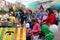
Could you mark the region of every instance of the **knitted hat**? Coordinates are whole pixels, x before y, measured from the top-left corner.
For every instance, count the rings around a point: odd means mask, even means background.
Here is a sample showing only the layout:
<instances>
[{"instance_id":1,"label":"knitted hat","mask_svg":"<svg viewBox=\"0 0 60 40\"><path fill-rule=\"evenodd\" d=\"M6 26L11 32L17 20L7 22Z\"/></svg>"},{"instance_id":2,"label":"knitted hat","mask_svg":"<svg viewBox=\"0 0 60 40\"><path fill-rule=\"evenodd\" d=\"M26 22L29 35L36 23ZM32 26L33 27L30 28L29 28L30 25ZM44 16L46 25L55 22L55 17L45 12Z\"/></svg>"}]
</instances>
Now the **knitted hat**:
<instances>
[{"instance_id":1,"label":"knitted hat","mask_svg":"<svg viewBox=\"0 0 60 40\"><path fill-rule=\"evenodd\" d=\"M26 27L30 27L29 23L26 23Z\"/></svg>"}]
</instances>

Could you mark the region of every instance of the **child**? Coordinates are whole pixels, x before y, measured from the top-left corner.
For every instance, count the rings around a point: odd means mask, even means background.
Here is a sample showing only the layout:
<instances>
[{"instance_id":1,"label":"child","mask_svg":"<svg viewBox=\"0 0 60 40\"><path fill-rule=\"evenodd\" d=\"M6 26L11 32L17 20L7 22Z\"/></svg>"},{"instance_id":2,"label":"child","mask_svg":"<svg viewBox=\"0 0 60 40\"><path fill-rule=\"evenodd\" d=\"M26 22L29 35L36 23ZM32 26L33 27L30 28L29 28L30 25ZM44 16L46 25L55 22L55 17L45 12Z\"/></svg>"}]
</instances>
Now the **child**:
<instances>
[{"instance_id":1,"label":"child","mask_svg":"<svg viewBox=\"0 0 60 40\"><path fill-rule=\"evenodd\" d=\"M46 22L47 16L48 15L44 15L42 20L44 24Z\"/></svg>"},{"instance_id":2,"label":"child","mask_svg":"<svg viewBox=\"0 0 60 40\"><path fill-rule=\"evenodd\" d=\"M38 22L41 26L42 24L42 20L38 19Z\"/></svg>"},{"instance_id":3,"label":"child","mask_svg":"<svg viewBox=\"0 0 60 40\"><path fill-rule=\"evenodd\" d=\"M8 26L7 19L4 18L3 22L4 21L3 23L2 21L2 27L7 27Z\"/></svg>"},{"instance_id":4,"label":"child","mask_svg":"<svg viewBox=\"0 0 60 40\"><path fill-rule=\"evenodd\" d=\"M26 40L31 40L31 30L28 22L26 25Z\"/></svg>"},{"instance_id":5,"label":"child","mask_svg":"<svg viewBox=\"0 0 60 40\"><path fill-rule=\"evenodd\" d=\"M7 20L8 22L8 27L12 27L12 20L8 18Z\"/></svg>"},{"instance_id":6,"label":"child","mask_svg":"<svg viewBox=\"0 0 60 40\"><path fill-rule=\"evenodd\" d=\"M32 31L33 40L38 40L40 31L41 31L40 26L37 22L37 19L33 18L35 19L32 19L32 23L34 24Z\"/></svg>"}]
</instances>

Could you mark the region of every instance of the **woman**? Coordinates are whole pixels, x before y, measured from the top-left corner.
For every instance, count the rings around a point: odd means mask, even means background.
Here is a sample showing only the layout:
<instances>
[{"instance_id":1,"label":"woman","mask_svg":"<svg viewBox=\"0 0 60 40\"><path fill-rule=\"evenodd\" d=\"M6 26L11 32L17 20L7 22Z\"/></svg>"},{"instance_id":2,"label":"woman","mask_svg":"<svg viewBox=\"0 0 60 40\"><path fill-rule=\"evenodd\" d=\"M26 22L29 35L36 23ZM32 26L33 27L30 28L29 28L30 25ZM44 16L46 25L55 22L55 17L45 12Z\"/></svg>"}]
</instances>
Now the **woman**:
<instances>
[{"instance_id":1,"label":"woman","mask_svg":"<svg viewBox=\"0 0 60 40\"><path fill-rule=\"evenodd\" d=\"M56 18L54 13L49 7L46 11L48 14L48 16L46 20L46 24L50 26L50 25L55 24L56 20Z\"/></svg>"},{"instance_id":2,"label":"woman","mask_svg":"<svg viewBox=\"0 0 60 40\"><path fill-rule=\"evenodd\" d=\"M29 22L31 22L32 16L32 10L28 9L26 12L26 17L27 17L26 21Z\"/></svg>"},{"instance_id":3,"label":"woman","mask_svg":"<svg viewBox=\"0 0 60 40\"><path fill-rule=\"evenodd\" d=\"M54 24L58 25L59 17L58 11L57 10L53 10L54 14L55 12L56 19L56 23Z\"/></svg>"},{"instance_id":4,"label":"woman","mask_svg":"<svg viewBox=\"0 0 60 40\"><path fill-rule=\"evenodd\" d=\"M47 14L44 12L44 9L42 5L41 5L37 14L37 19L41 19L42 21L43 16Z\"/></svg>"},{"instance_id":5,"label":"woman","mask_svg":"<svg viewBox=\"0 0 60 40\"><path fill-rule=\"evenodd\" d=\"M20 12L17 16L20 18L18 19L20 23L21 22L22 27L24 23L25 20L26 22L26 17L23 10L21 9L18 11ZM19 17L19 16L20 16L21 17Z\"/></svg>"},{"instance_id":6,"label":"woman","mask_svg":"<svg viewBox=\"0 0 60 40\"><path fill-rule=\"evenodd\" d=\"M26 17L26 22L30 24L30 28L32 29L33 28L33 24L31 22L32 17L33 19L32 14L32 10L28 9L27 11L26 9L26 15L27 19Z\"/></svg>"}]
</instances>

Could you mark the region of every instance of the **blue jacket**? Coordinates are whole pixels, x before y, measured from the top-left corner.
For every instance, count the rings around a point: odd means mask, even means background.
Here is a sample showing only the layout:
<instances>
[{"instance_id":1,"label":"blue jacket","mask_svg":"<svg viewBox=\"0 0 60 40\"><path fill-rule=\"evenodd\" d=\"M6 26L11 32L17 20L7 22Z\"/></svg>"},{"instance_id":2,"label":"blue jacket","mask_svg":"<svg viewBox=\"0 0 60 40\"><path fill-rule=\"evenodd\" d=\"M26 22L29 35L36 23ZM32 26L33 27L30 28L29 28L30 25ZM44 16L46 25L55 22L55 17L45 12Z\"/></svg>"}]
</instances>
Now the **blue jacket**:
<instances>
[{"instance_id":1,"label":"blue jacket","mask_svg":"<svg viewBox=\"0 0 60 40\"><path fill-rule=\"evenodd\" d=\"M18 12L17 13L17 18L20 19L20 14L22 13Z\"/></svg>"},{"instance_id":2,"label":"blue jacket","mask_svg":"<svg viewBox=\"0 0 60 40\"><path fill-rule=\"evenodd\" d=\"M32 16L33 18L37 18L37 13L33 13Z\"/></svg>"},{"instance_id":3,"label":"blue jacket","mask_svg":"<svg viewBox=\"0 0 60 40\"><path fill-rule=\"evenodd\" d=\"M27 19L26 17L26 22L31 22L29 21L33 18L32 15L26 15Z\"/></svg>"},{"instance_id":4,"label":"blue jacket","mask_svg":"<svg viewBox=\"0 0 60 40\"><path fill-rule=\"evenodd\" d=\"M42 19L45 14L46 16L46 13L44 12L38 12L37 14L37 18Z\"/></svg>"}]
</instances>

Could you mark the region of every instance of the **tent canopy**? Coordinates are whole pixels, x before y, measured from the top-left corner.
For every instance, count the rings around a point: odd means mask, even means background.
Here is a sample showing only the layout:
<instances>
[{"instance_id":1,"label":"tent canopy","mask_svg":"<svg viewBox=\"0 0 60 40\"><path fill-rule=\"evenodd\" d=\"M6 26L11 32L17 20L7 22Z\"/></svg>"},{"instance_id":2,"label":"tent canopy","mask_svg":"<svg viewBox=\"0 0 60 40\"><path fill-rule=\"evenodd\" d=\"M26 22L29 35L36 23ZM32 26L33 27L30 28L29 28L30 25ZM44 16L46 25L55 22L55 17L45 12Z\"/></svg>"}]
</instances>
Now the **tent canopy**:
<instances>
[{"instance_id":1,"label":"tent canopy","mask_svg":"<svg viewBox=\"0 0 60 40\"><path fill-rule=\"evenodd\" d=\"M60 10L60 3L56 3L55 7L51 2L50 7L51 9L56 10Z\"/></svg>"}]
</instances>

